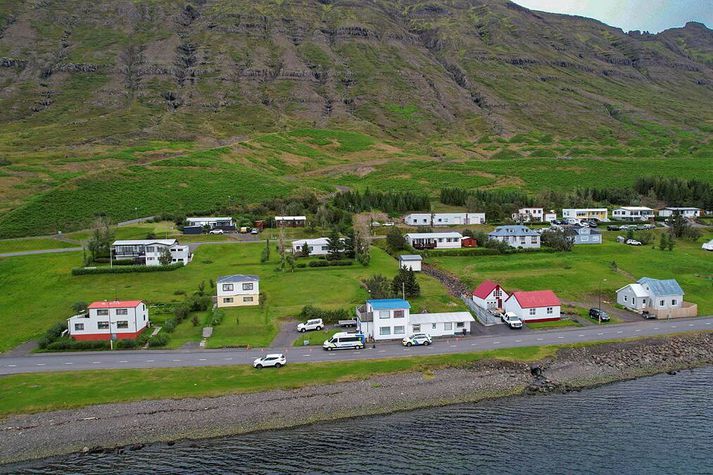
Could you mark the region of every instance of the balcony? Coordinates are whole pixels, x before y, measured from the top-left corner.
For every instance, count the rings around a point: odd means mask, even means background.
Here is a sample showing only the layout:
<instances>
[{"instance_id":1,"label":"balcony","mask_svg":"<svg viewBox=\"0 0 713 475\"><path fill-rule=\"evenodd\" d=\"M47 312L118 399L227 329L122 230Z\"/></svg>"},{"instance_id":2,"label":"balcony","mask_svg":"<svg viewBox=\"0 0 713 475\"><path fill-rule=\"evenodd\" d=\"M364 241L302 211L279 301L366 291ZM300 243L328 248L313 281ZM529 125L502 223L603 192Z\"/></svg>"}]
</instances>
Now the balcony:
<instances>
[{"instance_id":1,"label":"balcony","mask_svg":"<svg viewBox=\"0 0 713 475\"><path fill-rule=\"evenodd\" d=\"M365 304L364 305L360 305L355 308L355 312L358 319L362 322L369 322L373 321L373 312L369 312L365 309L367 308Z\"/></svg>"}]
</instances>

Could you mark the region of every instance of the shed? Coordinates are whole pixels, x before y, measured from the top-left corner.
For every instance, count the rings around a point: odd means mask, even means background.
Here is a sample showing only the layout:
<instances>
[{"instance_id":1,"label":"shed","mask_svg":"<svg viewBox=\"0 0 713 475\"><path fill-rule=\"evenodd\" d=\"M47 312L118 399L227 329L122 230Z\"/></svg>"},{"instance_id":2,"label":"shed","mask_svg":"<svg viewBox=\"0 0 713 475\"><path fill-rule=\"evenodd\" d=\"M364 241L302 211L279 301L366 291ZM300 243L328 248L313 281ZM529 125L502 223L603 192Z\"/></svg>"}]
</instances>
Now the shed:
<instances>
[{"instance_id":1,"label":"shed","mask_svg":"<svg viewBox=\"0 0 713 475\"><path fill-rule=\"evenodd\" d=\"M422 269L422 256L415 254L409 254L405 255L399 255L399 267L412 270L414 272L420 272Z\"/></svg>"}]
</instances>

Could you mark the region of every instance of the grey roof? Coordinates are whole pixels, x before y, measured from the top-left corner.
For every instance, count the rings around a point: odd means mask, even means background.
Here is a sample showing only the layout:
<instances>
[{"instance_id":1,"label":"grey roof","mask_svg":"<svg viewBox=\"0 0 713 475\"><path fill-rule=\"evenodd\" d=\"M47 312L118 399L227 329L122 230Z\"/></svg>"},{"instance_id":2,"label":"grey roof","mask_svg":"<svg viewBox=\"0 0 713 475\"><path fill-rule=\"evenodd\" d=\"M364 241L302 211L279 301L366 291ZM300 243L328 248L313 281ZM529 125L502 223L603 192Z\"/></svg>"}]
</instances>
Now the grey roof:
<instances>
[{"instance_id":1,"label":"grey roof","mask_svg":"<svg viewBox=\"0 0 713 475\"><path fill-rule=\"evenodd\" d=\"M418 255L400 255L398 260L407 261L422 261L422 256Z\"/></svg>"},{"instance_id":2,"label":"grey roof","mask_svg":"<svg viewBox=\"0 0 713 475\"><path fill-rule=\"evenodd\" d=\"M525 226L521 225L507 225L496 227L494 231L488 234L490 236L539 236L539 234Z\"/></svg>"},{"instance_id":3,"label":"grey roof","mask_svg":"<svg viewBox=\"0 0 713 475\"><path fill-rule=\"evenodd\" d=\"M645 277L638 279L638 283L648 287L653 295L665 296L670 295L684 295L684 292L678 283L675 279L661 280Z\"/></svg>"},{"instance_id":4,"label":"grey roof","mask_svg":"<svg viewBox=\"0 0 713 475\"><path fill-rule=\"evenodd\" d=\"M220 283L242 282L246 282L259 281L259 277L255 275L250 275L234 274L236 275L223 276L219 277L217 282Z\"/></svg>"},{"instance_id":5,"label":"grey roof","mask_svg":"<svg viewBox=\"0 0 713 475\"><path fill-rule=\"evenodd\" d=\"M575 235L575 234L579 235L582 234L582 230L586 229L589 231L589 235L596 235L601 234L601 232L595 229L591 228L587 228L581 227L581 228L570 226L564 228L566 234L571 235Z\"/></svg>"}]
</instances>

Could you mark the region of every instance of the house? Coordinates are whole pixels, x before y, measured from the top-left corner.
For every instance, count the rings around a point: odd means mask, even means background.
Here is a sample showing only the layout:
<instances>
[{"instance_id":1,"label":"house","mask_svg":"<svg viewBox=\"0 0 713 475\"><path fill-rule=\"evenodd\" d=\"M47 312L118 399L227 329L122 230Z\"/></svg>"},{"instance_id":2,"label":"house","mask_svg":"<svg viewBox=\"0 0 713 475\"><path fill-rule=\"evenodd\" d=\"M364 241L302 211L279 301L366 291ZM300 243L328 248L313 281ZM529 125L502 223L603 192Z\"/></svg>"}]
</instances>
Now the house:
<instances>
[{"instance_id":1,"label":"house","mask_svg":"<svg viewBox=\"0 0 713 475\"><path fill-rule=\"evenodd\" d=\"M502 309L504 301L508 299L509 295L498 283L488 280L486 280L473 290L472 295L472 300L477 306L486 310L495 309Z\"/></svg>"},{"instance_id":2,"label":"house","mask_svg":"<svg viewBox=\"0 0 713 475\"><path fill-rule=\"evenodd\" d=\"M562 215L563 219L571 219L584 220L595 219L604 222L608 221L608 212L607 208L576 208L574 209L562 209Z\"/></svg>"},{"instance_id":3,"label":"house","mask_svg":"<svg viewBox=\"0 0 713 475\"><path fill-rule=\"evenodd\" d=\"M541 244L540 239L540 235L536 232L523 225L507 225L496 227L494 231L488 234L488 238L507 243L512 247L533 248L540 248Z\"/></svg>"},{"instance_id":4,"label":"house","mask_svg":"<svg viewBox=\"0 0 713 475\"><path fill-rule=\"evenodd\" d=\"M94 302L89 305L86 313L73 316L68 319L68 333L74 340L89 340L134 339L140 335L149 324L148 309L145 303L140 300L131 300L129 301L104 301Z\"/></svg>"},{"instance_id":5,"label":"house","mask_svg":"<svg viewBox=\"0 0 713 475\"><path fill-rule=\"evenodd\" d=\"M461 248L463 236L457 232L442 232L438 233L409 233L404 236L409 245L416 249L446 249Z\"/></svg>"},{"instance_id":6,"label":"house","mask_svg":"<svg viewBox=\"0 0 713 475\"><path fill-rule=\"evenodd\" d=\"M475 320L469 312L458 312L411 314L409 301L402 299L370 299L363 305L356 308L357 330L368 338L376 341L394 339L401 339L408 335L422 332L434 336L462 335L471 331L471 325Z\"/></svg>"},{"instance_id":7,"label":"house","mask_svg":"<svg viewBox=\"0 0 713 475\"><path fill-rule=\"evenodd\" d=\"M217 306L220 308L227 307L250 306L259 305L259 277L254 275L250 275L234 274L236 275L224 276L219 277L217 281Z\"/></svg>"},{"instance_id":8,"label":"house","mask_svg":"<svg viewBox=\"0 0 713 475\"><path fill-rule=\"evenodd\" d=\"M545 212L543 208L520 208L517 212L512 214L512 219L517 222L521 223L536 222L550 222L557 219L556 213L552 210Z\"/></svg>"},{"instance_id":9,"label":"house","mask_svg":"<svg viewBox=\"0 0 713 475\"><path fill-rule=\"evenodd\" d=\"M180 245L176 239L152 239L150 240L117 240L112 243L111 256L112 260L133 260L135 263L150 266L156 266L161 265L160 258L167 249L171 256L171 263L182 263L186 266L192 259L192 254L188 245Z\"/></svg>"},{"instance_id":10,"label":"house","mask_svg":"<svg viewBox=\"0 0 713 475\"><path fill-rule=\"evenodd\" d=\"M658 318L670 318L689 317L697 315L697 305L685 302L683 290L675 279L661 280L645 277L616 291L617 303L635 312L641 313L646 311Z\"/></svg>"},{"instance_id":11,"label":"house","mask_svg":"<svg viewBox=\"0 0 713 475\"><path fill-rule=\"evenodd\" d=\"M602 244L602 235L600 231L589 227L566 226L564 229L565 234L572 240L575 245L584 244Z\"/></svg>"},{"instance_id":12,"label":"house","mask_svg":"<svg viewBox=\"0 0 713 475\"><path fill-rule=\"evenodd\" d=\"M545 213L544 220L544 222L550 223L553 221L557 220L557 216L554 210L550 210L550 211Z\"/></svg>"},{"instance_id":13,"label":"house","mask_svg":"<svg viewBox=\"0 0 713 475\"><path fill-rule=\"evenodd\" d=\"M701 211L699 208L691 207L667 207L659 210L658 215L660 217L670 217L678 214L688 219L692 219L701 216Z\"/></svg>"},{"instance_id":14,"label":"house","mask_svg":"<svg viewBox=\"0 0 713 475\"><path fill-rule=\"evenodd\" d=\"M419 255L400 255L398 259L399 259L399 268L409 269L415 272L420 272L422 269L422 262L423 258Z\"/></svg>"},{"instance_id":15,"label":"house","mask_svg":"<svg viewBox=\"0 0 713 475\"><path fill-rule=\"evenodd\" d=\"M654 210L648 207L638 206L627 206L614 209L612 215L613 219L629 221L647 221L655 218Z\"/></svg>"},{"instance_id":16,"label":"house","mask_svg":"<svg viewBox=\"0 0 713 475\"><path fill-rule=\"evenodd\" d=\"M236 229L235 223L232 217L190 217L186 219L188 226L198 226L202 228L219 229L226 231L231 231Z\"/></svg>"},{"instance_id":17,"label":"house","mask_svg":"<svg viewBox=\"0 0 713 475\"><path fill-rule=\"evenodd\" d=\"M462 225L485 224L485 213L413 213L404 217L404 223L413 226L443 226Z\"/></svg>"},{"instance_id":18,"label":"house","mask_svg":"<svg viewBox=\"0 0 713 475\"><path fill-rule=\"evenodd\" d=\"M309 256L325 256L329 254L328 247L329 239L325 237L321 237L321 238L297 240L292 242L292 250L295 255L304 255L304 250L306 247ZM341 241L344 241L343 237Z\"/></svg>"},{"instance_id":19,"label":"house","mask_svg":"<svg viewBox=\"0 0 713 475\"><path fill-rule=\"evenodd\" d=\"M274 221L276 227L302 227L306 226L307 220L306 216L275 216Z\"/></svg>"},{"instance_id":20,"label":"house","mask_svg":"<svg viewBox=\"0 0 713 475\"><path fill-rule=\"evenodd\" d=\"M511 294L504 303L504 308L505 312L513 312L524 322L537 322L554 321L560 319L560 301L553 291L549 290L543 290L539 291L518 291Z\"/></svg>"}]
</instances>

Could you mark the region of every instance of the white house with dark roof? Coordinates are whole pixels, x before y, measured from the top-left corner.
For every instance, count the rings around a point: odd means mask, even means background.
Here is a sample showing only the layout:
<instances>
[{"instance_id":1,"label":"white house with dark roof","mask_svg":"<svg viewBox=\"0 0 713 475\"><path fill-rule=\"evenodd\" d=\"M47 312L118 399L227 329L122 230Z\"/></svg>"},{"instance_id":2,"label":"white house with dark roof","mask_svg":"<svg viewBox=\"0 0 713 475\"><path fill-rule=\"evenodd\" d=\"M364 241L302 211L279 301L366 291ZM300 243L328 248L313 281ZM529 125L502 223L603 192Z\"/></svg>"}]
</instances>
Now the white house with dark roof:
<instances>
[{"instance_id":1,"label":"white house with dark roof","mask_svg":"<svg viewBox=\"0 0 713 475\"><path fill-rule=\"evenodd\" d=\"M505 225L503 226L498 226L495 230L488 234L488 238L506 243L512 247L533 248L541 248L540 234L523 225Z\"/></svg>"},{"instance_id":2,"label":"white house with dark roof","mask_svg":"<svg viewBox=\"0 0 713 475\"><path fill-rule=\"evenodd\" d=\"M598 230L588 227L584 227L566 226L564 228L564 232L575 245L586 244L602 244L602 234Z\"/></svg>"},{"instance_id":3,"label":"white house with dark roof","mask_svg":"<svg viewBox=\"0 0 713 475\"><path fill-rule=\"evenodd\" d=\"M406 254L404 255L400 255L398 259L400 268L408 269L414 272L420 272L422 269L422 264L423 258L419 255Z\"/></svg>"},{"instance_id":4,"label":"white house with dark roof","mask_svg":"<svg viewBox=\"0 0 713 475\"><path fill-rule=\"evenodd\" d=\"M618 304L638 313L646 311L660 318L672 318L692 316L697 315L697 305L684 302L684 291L675 279L662 280L644 277L635 282L616 290Z\"/></svg>"},{"instance_id":5,"label":"white house with dark roof","mask_svg":"<svg viewBox=\"0 0 713 475\"><path fill-rule=\"evenodd\" d=\"M235 225L234 221L232 217L189 217L185 219L189 226L194 226L207 227L211 229L235 230Z\"/></svg>"},{"instance_id":6,"label":"white house with dark roof","mask_svg":"<svg viewBox=\"0 0 713 475\"><path fill-rule=\"evenodd\" d=\"M436 232L432 233L409 233L404 236L409 245L416 249L448 249L461 248L463 236L457 232Z\"/></svg>"},{"instance_id":7,"label":"white house with dark roof","mask_svg":"<svg viewBox=\"0 0 713 475\"><path fill-rule=\"evenodd\" d=\"M217 307L223 307L254 306L259 304L259 277L255 275L249 275L235 274L237 275L223 276L219 277L217 281Z\"/></svg>"},{"instance_id":8,"label":"white house with dark roof","mask_svg":"<svg viewBox=\"0 0 713 475\"><path fill-rule=\"evenodd\" d=\"M594 219L604 222L608 221L608 208L572 208L570 209L562 209L562 219L568 219L585 220Z\"/></svg>"},{"instance_id":9,"label":"white house with dark roof","mask_svg":"<svg viewBox=\"0 0 713 475\"><path fill-rule=\"evenodd\" d=\"M302 227L306 226L307 220L307 216L275 216L274 220L276 227Z\"/></svg>"},{"instance_id":10,"label":"white house with dark roof","mask_svg":"<svg viewBox=\"0 0 713 475\"><path fill-rule=\"evenodd\" d=\"M176 239L152 239L150 240L117 240L112 243L111 256L112 260L132 260L139 264L144 264L148 266L156 266L161 265L160 258L165 249L170 252L172 265L179 262L186 265L191 261L192 257L189 246L185 245L180 245Z\"/></svg>"},{"instance_id":11,"label":"white house with dark roof","mask_svg":"<svg viewBox=\"0 0 713 475\"><path fill-rule=\"evenodd\" d=\"M659 210L658 215L660 217L670 217L674 215L678 214L686 218L691 219L701 216L701 209L694 207L667 207Z\"/></svg>"},{"instance_id":12,"label":"white house with dark roof","mask_svg":"<svg viewBox=\"0 0 713 475\"><path fill-rule=\"evenodd\" d=\"M623 206L625 207L620 207L613 210L612 215L613 219L617 220L632 221L647 221L655 218L655 213L652 208L641 206Z\"/></svg>"},{"instance_id":13,"label":"white house with dark roof","mask_svg":"<svg viewBox=\"0 0 713 475\"><path fill-rule=\"evenodd\" d=\"M485 224L485 213L462 212L460 213L413 213L404 217L404 223L413 226L442 226L465 225Z\"/></svg>"}]
</instances>

